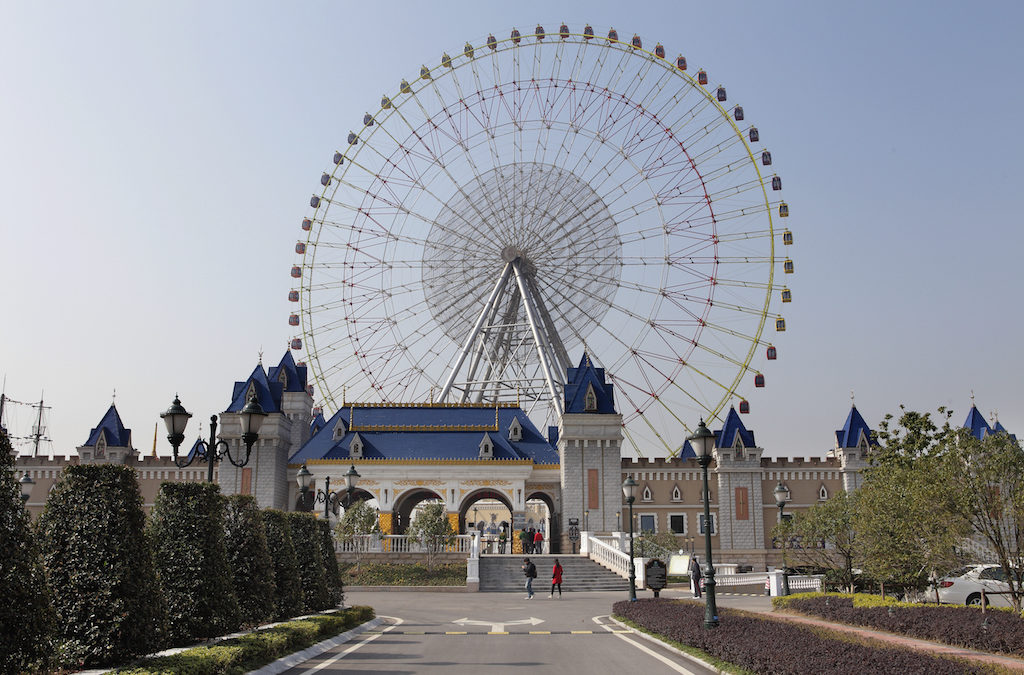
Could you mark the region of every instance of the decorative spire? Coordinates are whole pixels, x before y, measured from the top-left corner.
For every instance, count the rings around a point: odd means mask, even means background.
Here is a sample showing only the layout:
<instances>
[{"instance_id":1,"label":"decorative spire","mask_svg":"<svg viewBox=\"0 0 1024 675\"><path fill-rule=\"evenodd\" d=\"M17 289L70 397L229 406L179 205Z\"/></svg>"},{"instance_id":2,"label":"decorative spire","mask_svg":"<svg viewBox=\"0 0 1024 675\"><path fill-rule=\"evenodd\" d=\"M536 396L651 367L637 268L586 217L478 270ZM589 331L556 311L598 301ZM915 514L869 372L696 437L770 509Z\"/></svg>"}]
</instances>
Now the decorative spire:
<instances>
[{"instance_id":1,"label":"decorative spire","mask_svg":"<svg viewBox=\"0 0 1024 675\"><path fill-rule=\"evenodd\" d=\"M262 362L263 352L262 347L261 345L258 351L258 365L262 366Z\"/></svg>"},{"instance_id":2,"label":"decorative spire","mask_svg":"<svg viewBox=\"0 0 1024 675\"><path fill-rule=\"evenodd\" d=\"M975 407L975 394L973 388L971 391L970 400L971 398L972 407Z\"/></svg>"},{"instance_id":3,"label":"decorative spire","mask_svg":"<svg viewBox=\"0 0 1024 675\"><path fill-rule=\"evenodd\" d=\"M851 403L851 407L856 407L855 404L855 397L854 392L851 388L850 395Z\"/></svg>"}]
</instances>

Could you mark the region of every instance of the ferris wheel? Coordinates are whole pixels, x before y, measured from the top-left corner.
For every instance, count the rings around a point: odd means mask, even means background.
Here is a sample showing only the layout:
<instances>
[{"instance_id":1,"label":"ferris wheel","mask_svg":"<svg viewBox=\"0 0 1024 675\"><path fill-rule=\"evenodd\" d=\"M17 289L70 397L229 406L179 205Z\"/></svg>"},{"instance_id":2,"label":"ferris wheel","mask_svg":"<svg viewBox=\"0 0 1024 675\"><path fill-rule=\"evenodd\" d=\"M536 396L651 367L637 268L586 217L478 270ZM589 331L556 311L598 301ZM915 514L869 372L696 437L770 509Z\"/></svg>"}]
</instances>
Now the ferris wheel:
<instances>
[{"instance_id":1,"label":"ferris wheel","mask_svg":"<svg viewBox=\"0 0 1024 675\"><path fill-rule=\"evenodd\" d=\"M748 392L766 383L758 364L777 357L770 336L785 329L785 319L771 307L792 297L776 272L791 273L794 265L776 246L792 244L792 234L773 220L789 214L769 150L760 145L760 132L703 69L691 70L683 56L667 60L661 43L648 51L638 36L622 41L614 30L600 35L562 25L556 34L543 29L467 44L398 83L344 136L302 222L290 300L297 303L288 323L302 329L290 345L305 352L322 404L335 409L347 401L519 402L538 422L557 423L566 371L586 352L614 384L625 435L624 451L646 456L674 455L698 419L720 418L728 404L749 412Z\"/></svg>"}]
</instances>

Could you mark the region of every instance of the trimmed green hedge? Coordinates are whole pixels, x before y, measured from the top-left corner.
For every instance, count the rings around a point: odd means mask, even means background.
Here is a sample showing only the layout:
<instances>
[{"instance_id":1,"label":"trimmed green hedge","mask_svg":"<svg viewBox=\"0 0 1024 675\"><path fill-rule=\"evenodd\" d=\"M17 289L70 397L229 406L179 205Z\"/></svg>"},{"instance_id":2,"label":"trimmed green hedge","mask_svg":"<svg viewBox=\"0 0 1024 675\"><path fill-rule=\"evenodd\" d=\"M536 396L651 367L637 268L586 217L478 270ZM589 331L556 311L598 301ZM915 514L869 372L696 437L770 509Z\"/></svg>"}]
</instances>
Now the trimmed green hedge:
<instances>
[{"instance_id":1,"label":"trimmed green hedge","mask_svg":"<svg viewBox=\"0 0 1024 675\"><path fill-rule=\"evenodd\" d=\"M321 539L321 552L323 560L329 607L338 607L344 599L343 585L335 549L334 538L330 524L325 520L317 520Z\"/></svg>"},{"instance_id":2,"label":"trimmed green hedge","mask_svg":"<svg viewBox=\"0 0 1024 675\"><path fill-rule=\"evenodd\" d=\"M193 648L175 655L146 659L136 666L115 671L127 675L165 675L169 673L186 673L190 675L238 675L254 670L285 656L351 629L374 618L373 608L360 606L330 614L311 617L278 625L274 627L222 642L214 646Z\"/></svg>"},{"instance_id":3,"label":"trimmed green hedge","mask_svg":"<svg viewBox=\"0 0 1024 675\"><path fill-rule=\"evenodd\" d=\"M321 550L322 540L315 515L303 512L289 512L287 516L292 530L292 535L303 593L304 608L308 612L321 611L331 607L326 585L323 557Z\"/></svg>"},{"instance_id":4,"label":"trimmed green hedge","mask_svg":"<svg viewBox=\"0 0 1024 675\"><path fill-rule=\"evenodd\" d=\"M275 616L281 620L302 613L303 593L289 521L284 512L272 509L263 509L263 516L266 532L268 547L273 562L275 585Z\"/></svg>"},{"instance_id":5,"label":"trimmed green hedge","mask_svg":"<svg viewBox=\"0 0 1024 675\"><path fill-rule=\"evenodd\" d=\"M42 668L52 651L51 641L55 630L55 615L45 580L40 552L31 525L28 513L24 507L17 475L14 471L14 454L6 432L0 427L0 552L4 559L0 567L0 660L0 673L35 671Z\"/></svg>"},{"instance_id":6,"label":"trimmed green hedge","mask_svg":"<svg viewBox=\"0 0 1024 675\"><path fill-rule=\"evenodd\" d=\"M163 645L164 614L161 596L145 534L145 518L134 468L104 464L66 467L49 498L38 524L40 542L58 621L57 647L61 664L68 667L86 667L121 663L140 654L150 653Z\"/></svg>"},{"instance_id":7,"label":"trimmed green hedge","mask_svg":"<svg viewBox=\"0 0 1024 675\"><path fill-rule=\"evenodd\" d=\"M241 622L243 626L252 626L264 623L274 617L276 586L274 580L273 562L268 548L263 517L254 497L250 495L232 495L225 498L225 544L228 556L228 567L232 572L234 586L239 606Z\"/></svg>"},{"instance_id":8,"label":"trimmed green hedge","mask_svg":"<svg viewBox=\"0 0 1024 675\"><path fill-rule=\"evenodd\" d=\"M437 564L431 569L421 563L366 563L357 564L346 563L342 565L342 576L348 586L465 586L466 582L467 567L465 562Z\"/></svg>"},{"instance_id":9,"label":"trimmed green hedge","mask_svg":"<svg viewBox=\"0 0 1024 675\"><path fill-rule=\"evenodd\" d=\"M209 483L166 483L161 484L149 522L149 530L158 577L167 605L168 636L172 644L181 644L201 638L216 637L236 630L240 624L239 607L228 562L224 539L224 504L217 485Z\"/></svg>"}]
</instances>

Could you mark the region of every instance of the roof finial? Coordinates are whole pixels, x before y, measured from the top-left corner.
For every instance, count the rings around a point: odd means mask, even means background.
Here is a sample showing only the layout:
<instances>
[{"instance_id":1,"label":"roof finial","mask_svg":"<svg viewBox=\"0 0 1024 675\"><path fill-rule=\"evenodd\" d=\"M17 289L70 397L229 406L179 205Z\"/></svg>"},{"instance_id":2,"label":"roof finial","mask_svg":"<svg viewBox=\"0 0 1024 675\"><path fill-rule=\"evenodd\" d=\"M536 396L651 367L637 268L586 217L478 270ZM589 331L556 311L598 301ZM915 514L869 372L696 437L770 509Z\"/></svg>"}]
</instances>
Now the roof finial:
<instances>
[{"instance_id":1,"label":"roof finial","mask_svg":"<svg viewBox=\"0 0 1024 675\"><path fill-rule=\"evenodd\" d=\"M970 399L971 397L972 407L975 407L975 394L973 388L971 391Z\"/></svg>"},{"instance_id":2,"label":"roof finial","mask_svg":"<svg viewBox=\"0 0 1024 675\"><path fill-rule=\"evenodd\" d=\"M262 366L262 360L263 352L262 345L261 345L258 351L258 365Z\"/></svg>"},{"instance_id":3,"label":"roof finial","mask_svg":"<svg viewBox=\"0 0 1024 675\"><path fill-rule=\"evenodd\" d=\"M591 363L589 355L589 353L585 352L586 365L587 367L591 367Z\"/></svg>"},{"instance_id":4,"label":"roof finial","mask_svg":"<svg viewBox=\"0 0 1024 675\"><path fill-rule=\"evenodd\" d=\"M994 424L998 423L998 412L999 411L995 410L990 413L990 418L992 421L993 426Z\"/></svg>"},{"instance_id":5,"label":"roof finial","mask_svg":"<svg viewBox=\"0 0 1024 675\"><path fill-rule=\"evenodd\" d=\"M112 406L114 406L116 401L116 387L114 387L112 393Z\"/></svg>"},{"instance_id":6,"label":"roof finial","mask_svg":"<svg viewBox=\"0 0 1024 675\"><path fill-rule=\"evenodd\" d=\"M856 407L855 404L855 395L853 390L851 389L850 393L851 405L852 407Z\"/></svg>"}]
</instances>

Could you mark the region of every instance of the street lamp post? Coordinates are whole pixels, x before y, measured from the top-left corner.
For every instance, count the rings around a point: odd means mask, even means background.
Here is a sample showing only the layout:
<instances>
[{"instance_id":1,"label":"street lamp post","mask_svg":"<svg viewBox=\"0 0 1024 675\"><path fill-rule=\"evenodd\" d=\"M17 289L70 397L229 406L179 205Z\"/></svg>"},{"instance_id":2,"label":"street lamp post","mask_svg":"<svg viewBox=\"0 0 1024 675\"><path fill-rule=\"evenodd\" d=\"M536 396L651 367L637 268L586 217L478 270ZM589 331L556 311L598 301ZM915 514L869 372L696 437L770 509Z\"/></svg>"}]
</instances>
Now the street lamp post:
<instances>
[{"instance_id":1,"label":"street lamp post","mask_svg":"<svg viewBox=\"0 0 1024 675\"><path fill-rule=\"evenodd\" d=\"M239 413L242 429L242 440L245 445L245 458L238 462L232 455L229 445L223 440L216 440L218 416L213 414L210 419L210 438L208 442L198 440L198 451L182 461L178 456L179 448L184 439L184 433L188 420L193 416L181 404L180 399L176 396L171 406L159 416L164 420L168 433L167 437L172 446L174 463L180 468L186 468L198 458L208 462L207 481L213 482L214 463L226 456L233 466L243 467L248 463L252 447L258 438L258 433L266 414L253 394Z\"/></svg>"},{"instance_id":2,"label":"street lamp post","mask_svg":"<svg viewBox=\"0 0 1024 675\"><path fill-rule=\"evenodd\" d=\"M585 510L584 513L584 525L583 530L589 533L588 524L589 510Z\"/></svg>"},{"instance_id":3,"label":"street lamp post","mask_svg":"<svg viewBox=\"0 0 1024 675\"><path fill-rule=\"evenodd\" d=\"M783 512L785 504L790 500L790 492L780 481L773 491L779 511L779 520L780 526L783 522ZM786 548L787 542L784 534L781 541L783 559L782 582L782 595L787 596L790 594L788 580L788 576L786 572Z\"/></svg>"},{"instance_id":4,"label":"street lamp post","mask_svg":"<svg viewBox=\"0 0 1024 675\"><path fill-rule=\"evenodd\" d=\"M21 480L20 478L21 497L23 504L27 504L33 486L35 482L29 475L27 471L24 471Z\"/></svg>"},{"instance_id":5,"label":"street lamp post","mask_svg":"<svg viewBox=\"0 0 1024 675\"><path fill-rule=\"evenodd\" d=\"M719 619L716 606L714 572L712 557L711 532L711 521L709 503L708 474L708 467L712 459L712 453L715 443L715 436L707 427L701 418L698 428L689 438L703 472L704 524L706 561L704 574L706 594L704 628L709 629L718 627Z\"/></svg>"},{"instance_id":6,"label":"street lamp post","mask_svg":"<svg viewBox=\"0 0 1024 675\"><path fill-rule=\"evenodd\" d=\"M301 494L300 499L304 509L307 501L311 502L308 506L311 510L314 503L324 503L324 519L329 519L332 505L336 505L339 497L339 491L330 491L330 476L325 477L324 489L316 489L315 496L310 492L313 480L313 475L308 469L304 462L296 476L296 480ZM346 504L346 510L351 504L351 496L356 486L359 476L355 469L353 464L345 475L347 499Z\"/></svg>"},{"instance_id":7,"label":"street lamp post","mask_svg":"<svg viewBox=\"0 0 1024 675\"><path fill-rule=\"evenodd\" d=\"M630 602L636 602L636 586L634 557L632 507L635 500L635 493L637 485L632 476L628 476L622 485L622 490L626 501L629 507L629 571L630 593Z\"/></svg>"}]
</instances>

